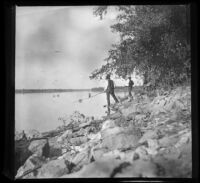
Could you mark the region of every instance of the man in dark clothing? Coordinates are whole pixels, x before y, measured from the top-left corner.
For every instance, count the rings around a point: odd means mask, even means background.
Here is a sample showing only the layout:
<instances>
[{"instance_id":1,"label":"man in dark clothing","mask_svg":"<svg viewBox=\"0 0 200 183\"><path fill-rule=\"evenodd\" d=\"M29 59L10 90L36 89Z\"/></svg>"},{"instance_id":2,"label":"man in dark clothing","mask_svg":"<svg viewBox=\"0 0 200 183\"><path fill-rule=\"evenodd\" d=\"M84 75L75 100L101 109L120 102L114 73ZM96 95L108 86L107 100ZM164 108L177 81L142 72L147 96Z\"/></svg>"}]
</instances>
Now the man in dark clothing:
<instances>
[{"instance_id":1,"label":"man in dark clothing","mask_svg":"<svg viewBox=\"0 0 200 183\"><path fill-rule=\"evenodd\" d=\"M107 83L105 88L104 89L105 93L106 92L107 97L107 101L108 115L110 114L110 94L112 96L116 103L120 103L119 102L116 96L115 97L114 88L114 84L113 80L110 79L110 75L108 74L106 77Z\"/></svg>"},{"instance_id":2,"label":"man in dark clothing","mask_svg":"<svg viewBox=\"0 0 200 183\"><path fill-rule=\"evenodd\" d=\"M129 81L128 86L128 90L129 96L132 100L133 97L131 92L132 90L132 86L133 88L134 83L131 79L131 77L128 77Z\"/></svg>"}]
</instances>

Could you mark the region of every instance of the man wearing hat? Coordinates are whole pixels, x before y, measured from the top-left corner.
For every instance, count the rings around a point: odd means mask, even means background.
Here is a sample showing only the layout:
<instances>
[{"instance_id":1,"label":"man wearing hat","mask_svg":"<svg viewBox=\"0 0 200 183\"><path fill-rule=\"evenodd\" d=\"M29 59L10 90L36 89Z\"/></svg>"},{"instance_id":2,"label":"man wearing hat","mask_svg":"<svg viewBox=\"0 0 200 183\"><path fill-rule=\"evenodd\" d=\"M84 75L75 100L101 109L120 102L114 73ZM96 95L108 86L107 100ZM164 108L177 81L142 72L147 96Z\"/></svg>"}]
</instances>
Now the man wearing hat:
<instances>
[{"instance_id":1,"label":"man wearing hat","mask_svg":"<svg viewBox=\"0 0 200 183\"><path fill-rule=\"evenodd\" d=\"M107 101L108 115L110 114L110 94L112 96L116 103L120 103L119 102L115 95L114 90L114 84L113 80L110 79L110 75L109 73L106 77L107 83L105 88L104 89L105 93L106 92L107 97Z\"/></svg>"},{"instance_id":2,"label":"man wearing hat","mask_svg":"<svg viewBox=\"0 0 200 183\"><path fill-rule=\"evenodd\" d=\"M132 90L132 86L133 88L134 83L131 79L130 75L128 78L129 80L128 87L128 91L130 99L130 101L133 97L131 92Z\"/></svg>"}]
</instances>

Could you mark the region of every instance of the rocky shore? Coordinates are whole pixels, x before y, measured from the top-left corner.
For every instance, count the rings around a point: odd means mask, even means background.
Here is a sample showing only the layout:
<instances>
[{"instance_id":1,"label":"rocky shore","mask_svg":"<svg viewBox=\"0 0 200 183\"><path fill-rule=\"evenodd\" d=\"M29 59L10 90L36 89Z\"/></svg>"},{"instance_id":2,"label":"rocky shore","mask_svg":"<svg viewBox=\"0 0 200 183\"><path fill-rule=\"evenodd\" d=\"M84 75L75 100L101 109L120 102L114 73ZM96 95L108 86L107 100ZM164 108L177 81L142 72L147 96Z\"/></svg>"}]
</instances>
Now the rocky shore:
<instances>
[{"instance_id":1,"label":"rocky shore","mask_svg":"<svg viewBox=\"0 0 200 183\"><path fill-rule=\"evenodd\" d=\"M20 133L16 135L16 144L15 148L16 158L16 178L20 179L51 178L71 178L100 177L104 178L113 177L147 177L188 178L192 176L192 157L191 146L192 142L191 135L191 91L189 86L179 87L167 92L158 92L156 96L148 96L147 93L135 93L133 101L129 101L125 98L121 99L121 103L113 106L111 115L100 120L95 120L94 118L85 116L76 111L68 118L59 118L66 124L50 132L42 133L35 131L31 134L28 134L29 140L23 140Z\"/></svg>"}]
</instances>

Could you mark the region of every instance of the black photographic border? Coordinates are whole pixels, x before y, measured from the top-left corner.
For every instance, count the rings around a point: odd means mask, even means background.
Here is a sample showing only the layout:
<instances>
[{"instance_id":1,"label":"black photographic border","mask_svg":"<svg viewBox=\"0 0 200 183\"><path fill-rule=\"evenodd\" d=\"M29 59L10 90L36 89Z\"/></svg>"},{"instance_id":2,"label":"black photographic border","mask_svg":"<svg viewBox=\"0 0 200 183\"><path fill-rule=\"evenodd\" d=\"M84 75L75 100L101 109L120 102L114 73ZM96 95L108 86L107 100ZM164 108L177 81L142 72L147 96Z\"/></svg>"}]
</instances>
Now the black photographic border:
<instances>
[{"instance_id":1,"label":"black photographic border","mask_svg":"<svg viewBox=\"0 0 200 183\"><path fill-rule=\"evenodd\" d=\"M199 174L199 144L198 140L199 134L198 101L198 73L198 55L197 57L198 50L197 41L198 35L197 26L198 28L197 5L197 1L178 1L160 0L156 1L150 0L144 0L128 1L124 0L118 1L110 0L104 1L96 0L98 1L86 0L65 0L67 1L61 0L18 0L4 0L3 9L3 15L4 13L3 22L4 27L3 52L3 74L5 78L3 81L5 82L2 88L3 94L3 100L1 100L4 105L3 112L4 117L3 123L3 127L1 127L3 139L1 137L2 143L2 147L3 156L1 156L1 166L2 164L1 178L8 181L14 181L14 147L15 109L15 6L60 6L64 5L68 6L83 5L113 5L124 4L124 5L133 4L190 4L191 10L191 37L192 73L191 83L192 97L192 166L192 179L178 178L118 178L110 179L106 178L98 179L90 179L86 178L74 179L29 179L15 180L16 181L34 182L35 181L49 182L53 181L58 182L70 181L75 182L79 181L96 182L100 181L119 182L190 182L198 182Z\"/></svg>"}]
</instances>

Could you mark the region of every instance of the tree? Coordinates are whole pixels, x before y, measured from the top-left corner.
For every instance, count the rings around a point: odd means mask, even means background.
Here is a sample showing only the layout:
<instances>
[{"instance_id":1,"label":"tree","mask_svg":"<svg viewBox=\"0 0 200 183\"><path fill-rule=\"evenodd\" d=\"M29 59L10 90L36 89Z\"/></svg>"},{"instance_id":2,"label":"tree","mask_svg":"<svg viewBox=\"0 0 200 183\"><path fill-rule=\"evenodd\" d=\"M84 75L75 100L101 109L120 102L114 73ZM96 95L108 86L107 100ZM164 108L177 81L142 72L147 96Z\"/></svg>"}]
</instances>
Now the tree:
<instances>
[{"instance_id":1,"label":"tree","mask_svg":"<svg viewBox=\"0 0 200 183\"><path fill-rule=\"evenodd\" d=\"M105 59L106 63L100 69L96 69L91 75L90 78L92 79L100 77L106 73L115 71L118 76L124 77L128 74L132 73L135 68L144 75L145 82L150 82L155 86L166 84L167 85L171 85L184 82L186 79L190 78L190 32L189 5L148 5L142 6L118 6L116 7L119 13L116 18L117 19L117 23L111 26L112 31L120 33L121 40L119 44L113 45L111 50L108 51L108 57ZM108 9L108 7L105 6L99 7L94 10L94 15L99 16L102 20Z\"/></svg>"}]
</instances>

